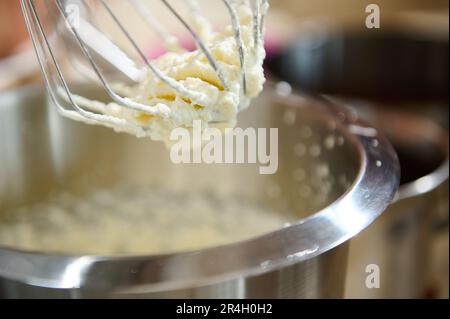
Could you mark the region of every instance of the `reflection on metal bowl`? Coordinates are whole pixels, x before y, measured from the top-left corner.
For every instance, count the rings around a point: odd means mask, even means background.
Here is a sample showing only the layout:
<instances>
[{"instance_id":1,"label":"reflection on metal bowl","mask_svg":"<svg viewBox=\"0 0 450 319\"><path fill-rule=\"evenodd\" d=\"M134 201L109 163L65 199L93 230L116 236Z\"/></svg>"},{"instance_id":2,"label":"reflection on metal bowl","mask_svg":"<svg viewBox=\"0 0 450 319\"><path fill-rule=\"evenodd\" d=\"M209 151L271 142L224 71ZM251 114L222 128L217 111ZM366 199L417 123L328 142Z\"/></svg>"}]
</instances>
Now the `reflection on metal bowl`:
<instances>
[{"instance_id":1,"label":"reflection on metal bowl","mask_svg":"<svg viewBox=\"0 0 450 319\"><path fill-rule=\"evenodd\" d=\"M448 190L449 162L448 133L426 117L404 110L388 110L379 107L361 112L376 126L383 131L393 144L399 157L401 166L401 183L396 201L390 206L386 213L363 233L351 241L347 293L348 298L414 298L437 297L440 290L445 288L440 286L445 284L440 275L432 274L432 257L434 237L444 230L448 231ZM380 289L368 289L365 285L366 265L376 264L380 270Z\"/></svg>"}]
</instances>

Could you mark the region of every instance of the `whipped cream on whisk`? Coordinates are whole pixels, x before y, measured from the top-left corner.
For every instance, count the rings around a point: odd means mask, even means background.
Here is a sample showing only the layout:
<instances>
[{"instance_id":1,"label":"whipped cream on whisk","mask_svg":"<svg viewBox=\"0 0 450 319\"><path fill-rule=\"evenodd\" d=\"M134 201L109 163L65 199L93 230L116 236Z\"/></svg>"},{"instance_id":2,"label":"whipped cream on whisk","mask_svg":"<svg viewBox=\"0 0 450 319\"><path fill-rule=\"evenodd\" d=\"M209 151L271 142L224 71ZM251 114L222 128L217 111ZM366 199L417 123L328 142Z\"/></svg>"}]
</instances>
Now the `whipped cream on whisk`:
<instances>
[{"instance_id":1,"label":"whipped cream on whisk","mask_svg":"<svg viewBox=\"0 0 450 319\"><path fill-rule=\"evenodd\" d=\"M265 54L263 37L264 29L264 16L269 8L266 1L237 1L228 3L232 23L219 32L214 32L210 22L198 15L193 14L192 28L206 46L209 56L200 48L191 52L177 50L168 52L152 62L153 66L172 80L168 84L150 68L143 79L136 87L121 88L129 101L153 107L156 111L151 114L131 109L115 103L111 103L101 107L84 100L83 104L92 109L98 110L107 115L120 119L125 125L112 126L117 131L124 131L135 134L139 137L148 137L171 144L170 135L174 128L182 127L191 130L194 122L201 119L204 129L210 126L223 128L235 126L238 113L249 106L251 99L259 95L263 89L265 79L263 65ZM240 31L236 32L238 26Z\"/></svg>"}]
</instances>

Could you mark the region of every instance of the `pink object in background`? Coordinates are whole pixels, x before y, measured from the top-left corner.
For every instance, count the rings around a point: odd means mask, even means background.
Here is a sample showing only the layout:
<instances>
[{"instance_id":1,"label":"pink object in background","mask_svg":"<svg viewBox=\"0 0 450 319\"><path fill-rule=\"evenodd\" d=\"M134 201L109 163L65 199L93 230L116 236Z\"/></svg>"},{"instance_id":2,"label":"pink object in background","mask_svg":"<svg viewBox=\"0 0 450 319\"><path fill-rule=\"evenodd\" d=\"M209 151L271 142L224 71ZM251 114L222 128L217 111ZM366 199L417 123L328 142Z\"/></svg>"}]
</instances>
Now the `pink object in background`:
<instances>
[{"instance_id":1,"label":"pink object in background","mask_svg":"<svg viewBox=\"0 0 450 319\"><path fill-rule=\"evenodd\" d=\"M279 38L274 34L272 35L268 34L265 38L265 47L268 58L275 55L281 51L286 44L284 40ZM146 51L147 55L150 59L156 59L165 54L166 51L163 45L159 42L157 43L152 43ZM196 49L195 43L192 38L186 37L180 38L180 45L189 51L192 51Z\"/></svg>"}]
</instances>

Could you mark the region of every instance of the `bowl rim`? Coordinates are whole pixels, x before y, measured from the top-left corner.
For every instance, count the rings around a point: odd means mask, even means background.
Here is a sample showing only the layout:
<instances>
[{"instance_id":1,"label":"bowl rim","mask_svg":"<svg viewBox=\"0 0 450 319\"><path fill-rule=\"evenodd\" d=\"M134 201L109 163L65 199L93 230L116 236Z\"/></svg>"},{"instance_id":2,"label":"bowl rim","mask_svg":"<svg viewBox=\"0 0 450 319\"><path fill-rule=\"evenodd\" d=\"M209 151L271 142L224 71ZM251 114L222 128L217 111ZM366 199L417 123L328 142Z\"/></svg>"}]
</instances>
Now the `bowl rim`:
<instances>
[{"instance_id":1,"label":"bowl rim","mask_svg":"<svg viewBox=\"0 0 450 319\"><path fill-rule=\"evenodd\" d=\"M315 104L324 106L328 111L327 117L337 119L337 129L353 146L358 157L359 168L355 179L349 189L329 206L318 212L274 232L244 241L200 250L162 255L127 257L75 256L54 255L0 247L0 277L35 286L57 289L111 290L129 293L149 293L211 285L241 277L256 276L311 259L327 252L349 240L371 224L388 206L394 198L399 185L400 168L397 156L391 144L385 137L366 122L357 117L348 109L321 97L313 97L296 93L282 99L289 99L289 105L299 103L306 98ZM16 101L26 98L46 97L41 86L32 85L16 90L0 94L0 100L11 98ZM5 106L0 102L0 108Z\"/></svg>"}]
</instances>

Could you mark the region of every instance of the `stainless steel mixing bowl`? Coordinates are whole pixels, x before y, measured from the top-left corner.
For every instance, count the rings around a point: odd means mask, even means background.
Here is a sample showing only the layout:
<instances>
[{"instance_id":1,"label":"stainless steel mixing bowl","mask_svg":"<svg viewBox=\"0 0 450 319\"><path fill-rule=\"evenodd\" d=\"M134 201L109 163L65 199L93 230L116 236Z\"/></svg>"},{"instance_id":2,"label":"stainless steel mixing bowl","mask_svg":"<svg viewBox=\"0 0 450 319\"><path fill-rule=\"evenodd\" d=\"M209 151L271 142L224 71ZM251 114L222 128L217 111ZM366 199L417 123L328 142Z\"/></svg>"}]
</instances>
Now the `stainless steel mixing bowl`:
<instances>
[{"instance_id":1,"label":"stainless steel mixing bowl","mask_svg":"<svg viewBox=\"0 0 450 319\"><path fill-rule=\"evenodd\" d=\"M134 185L156 185L193 191L211 190L219 195L238 194L259 201L296 220L291 226L251 240L204 250L156 256L116 257L56 255L24 251L11 247L0 248L0 296L5 297L109 297L278 298L337 298L343 296L347 256L347 242L374 221L391 202L399 184L399 164L394 150L384 137L344 109L327 102L310 99L302 96L287 96L270 88L254 102L254 106L240 116L240 127L279 128L279 169L276 175L260 175L256 165L175 165L170 162L167 149L162 145L98 127L88 126L63 119L49 106L42 89L32 87L0 95L0 215L9 208L43 200L54 190L82 191L88 186L106 186L119 183Z\"/></svg>"},{"instance_id":2,"label":"stainless steel mixing bowl","mask_svg":"<svg viewBox=\"0 0 450 319\"><path fill-rule=\"evenodd\" d=\"M346 296L350 298L414 298L439 297L438 292L446 287L441 271L437 275L433 266L433 247L436 237L448 231L448 188L449 166L449 145L448 132L426 117L409 110L388 110L378 107L363 112L370 121L385 133L398 153L402 170L401 183L396 200L383 215L365 231L351 241L349 259L349 270ZM369 289L365 286L366 266L376 264L380 270L380 287L376 289ZM448 259L448 252L447 257L443 256L441 260Z\"/></svg>"}]
</instances>

